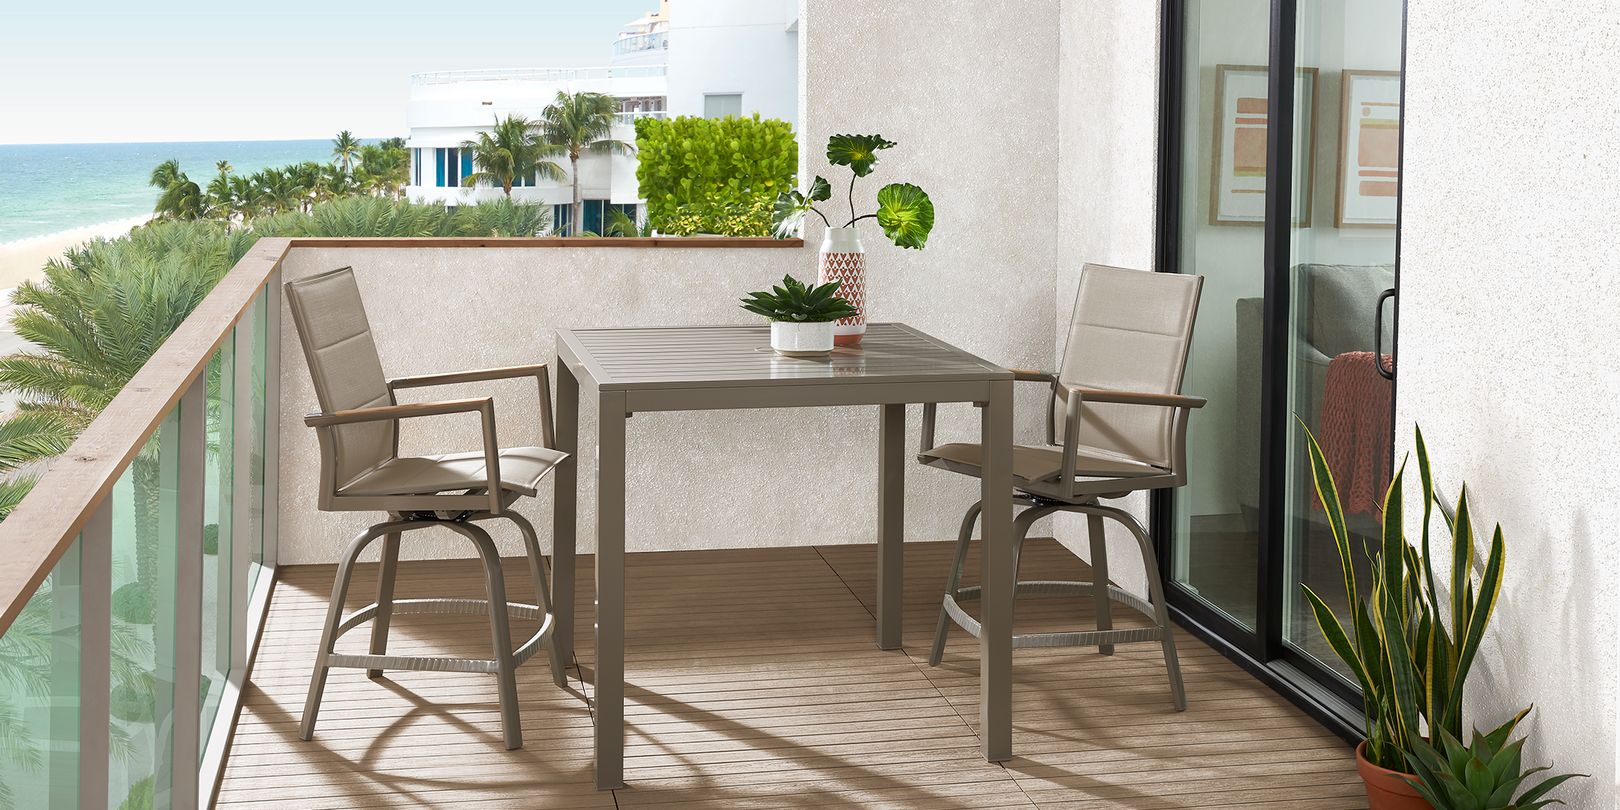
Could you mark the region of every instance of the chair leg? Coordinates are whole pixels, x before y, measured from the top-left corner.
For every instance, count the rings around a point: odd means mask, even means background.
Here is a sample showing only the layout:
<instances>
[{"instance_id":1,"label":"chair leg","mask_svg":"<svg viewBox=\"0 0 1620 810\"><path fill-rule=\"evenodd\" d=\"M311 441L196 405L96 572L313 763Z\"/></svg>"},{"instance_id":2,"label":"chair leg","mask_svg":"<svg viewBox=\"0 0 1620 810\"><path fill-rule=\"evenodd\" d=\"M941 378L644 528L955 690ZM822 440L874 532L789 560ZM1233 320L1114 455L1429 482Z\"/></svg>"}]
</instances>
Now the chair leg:
<instances>
[{"instance_id":1,"label":"chair leg","mask_svg":"<svg viewBox=\"0 0 1620 810\"><path fill-rule=\"evenodd\" d=\"M468 523L452 522L443 525L464 535L472 541L479 554L484 571L487 597L490 609L490 627L500 701L504 742L507 750L522 748L522 730L516 691L515 671L505 589L500 557L492 539L482 528Z\"/></svg>"},{"instance_id":2,"label":"chair leg","mask_svg":"<svg viewBox=\"0 0 1620 810\"><path fill-rule=\"evenodd\" d=\"M1097 630L1104 631L1113 629L1109 591L1109 580L1106 537L1104 523L1102 516L1091 513L1088 517L1088 532L1089 536L1096 625ZM1101 644L1098 649L1102 655L1112 655L1114 651L1114 644Z\"/></svg>"},{"instance_id":3,"label":"chair leg","mask_svg":"<svg viewBox=\"0 0 1620 810\"><path fill-rule=\"evenodd\" d=\"M947 582L946 595L951 598L955 598L959 587L975 523L982 509L982 503L977 502L969 507L962 521L952 567ZM935 634L929 657L929 666L938 666L941 660L951 620L942 603L937 622Z\"/></svg>"},{"instance_id":4,"label":"chair leg","mask_svg":"<svg viewBox=\"0 0 1620 810\"><path fill-rule=\"evenodd\" d=\"M508 511L502 514L517 526L524 539L528 563L531 575L536 582L540 608L555 619L556 613L552 606L549 588L549 572L533 526L527 520L517 513ZM567 678L565 664L562 659L560 648L552 639L548 639L546 645L555 684L561 687L567 687Z\"/></svg>"},{"instance_id":5,"label":"chair leg","mask_svg":"<svg viewBox=\"0 0 1620 810\"><path fill-rule=\"evenodd\" d=\"M386 653L393 603L398 560L401 543L401 533L395 532L384 536L378 575L376 604L377 611L372 623L369 652L374 655L381 655ZM374 679L381 677L385 671L381 669L367 670L367 677Z\"/></svg>"},{"instance_id":6,"label":"chair leg","mask_svg":"<svg viewBox=\"0 0 1620 810\"><path fill-rule=\"evenodd\" d=\"M1187 701L1174 638L1174 630L1169 618L1160 571L1152 542L1144 528L1128 513L1114 507L1094 506L1087 509L1088 514L1100 514L1112 517L1127 527L1137 539L1146 571L1150 598L1154 608L1156 625L1162 630L1161 645L1170 682L1174 706L1179 711L1187 710Z\"/></svg>"},{"instance_id":7,"label":"chair leg","mask_svg":"<svg viewBox=\"0 0 1620 810\"><path fill-rule=\"evenodd\" d=\"M375 525L363 531L352 540L339 564L318 650L301 720L299 738L308 742L312 737L329 669L327 662L335 643L338 627L342 620L344 604L352 576L353 565L360 554L371 541L399 527L394 521Z\"/></svg>"}]
</instances>

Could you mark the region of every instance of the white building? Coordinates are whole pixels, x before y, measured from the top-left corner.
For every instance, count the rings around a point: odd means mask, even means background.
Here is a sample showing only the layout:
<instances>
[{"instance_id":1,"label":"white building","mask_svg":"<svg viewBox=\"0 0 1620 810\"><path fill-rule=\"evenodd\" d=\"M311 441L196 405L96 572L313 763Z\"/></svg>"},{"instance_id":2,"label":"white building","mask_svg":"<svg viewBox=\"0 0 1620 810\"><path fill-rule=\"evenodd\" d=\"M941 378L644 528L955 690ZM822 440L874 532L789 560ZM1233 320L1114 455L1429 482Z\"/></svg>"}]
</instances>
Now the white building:
<instances>
[{"instance_id":1,"label":"white building","mask_svg":"<svg viewBox=\"0 0 1620 810\"><path fill-rule=\"evenodd\" d=\"M559 92L599 92L619 98L622 113L610 137L633 143L635 117L759 115L795 122L797 113L798 0L661 0L658 10L624 25L612 46L608 66L454 71L413 74L407 116L411 162L408 198L459 206L501 196L499 187L463 187L462 178L475 170L470 154L459 147L498 119L515 113L535 120ZM581 193L585 201L584 230L600 233L607 211L615 207L641 219L635 156L585 155L580 162ZM554 224L566 225L572 198L571 178L562 182L540 181L521 179L513 198L554 204ZM566 173L567 159L557 160Z\"/></svg>"}]
</instances>

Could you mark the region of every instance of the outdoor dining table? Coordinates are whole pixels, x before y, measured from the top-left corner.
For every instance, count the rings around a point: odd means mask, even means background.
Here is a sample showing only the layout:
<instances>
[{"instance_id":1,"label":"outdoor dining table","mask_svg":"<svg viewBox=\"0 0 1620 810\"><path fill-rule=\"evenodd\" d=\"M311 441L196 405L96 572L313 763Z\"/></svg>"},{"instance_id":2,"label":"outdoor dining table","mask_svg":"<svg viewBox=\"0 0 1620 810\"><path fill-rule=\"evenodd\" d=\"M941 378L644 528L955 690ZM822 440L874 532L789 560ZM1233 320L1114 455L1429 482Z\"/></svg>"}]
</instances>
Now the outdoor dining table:
<instances>
[{"instance_id":1,"label":"outdoor dining table","mask_svg":"<svg viewBox=\"0 0 1620 810\"><path fill-rule=\"evenodd\" d=\"M771 352L766 326L711 326L558 330L556 448L571 454L555 471L553 595L557 627L554 638L566 662L573 654L579 421L582 389L597 411L595 598L595 776L598 789L623 787L625 603L626 419L639 412L873 405L879 406L876 640L882 650L902 647L902 587L906 408L907 404L966 402L979 405L984 458L981 563L983 590L980 666L982 753L989 762L1011 759L1012 525L1012 373L901 323L870 324L862 343L819 358L787 358Z\"/></svg>"}]
</instances>

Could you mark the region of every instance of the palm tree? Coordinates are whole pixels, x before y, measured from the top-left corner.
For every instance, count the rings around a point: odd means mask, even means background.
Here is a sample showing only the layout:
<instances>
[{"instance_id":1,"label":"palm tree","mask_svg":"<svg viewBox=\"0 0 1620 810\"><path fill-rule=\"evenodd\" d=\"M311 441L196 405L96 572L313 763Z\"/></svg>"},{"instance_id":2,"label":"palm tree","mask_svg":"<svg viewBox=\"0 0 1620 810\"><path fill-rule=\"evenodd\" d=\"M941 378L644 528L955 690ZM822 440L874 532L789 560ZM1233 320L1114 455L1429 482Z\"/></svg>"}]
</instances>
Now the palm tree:
<instances>
[{"instance_id":1,"label":"palm tree","mask_svg":"<svg viewBox=\"0 0 1620 810\"><path fill-rule=\"evenodd\" d=\"M558 164L545 158L547 154L558 154L556 147L543 141L533 124L521 115L511 114L504 120L497 118L491 131L477 133L476 139L462 142L461 149L472 152L474 165L480 170L463 176L463 186L471 187L481 183L500 186L505 197L510 198L513 185L520 179L532 176L561 182L567 175Z\"/></svg>"},{"instance_id":2,"label":"palm tree","mask_svg":"<svg viewBox=\"0 0 1620 810\"><path fill-rule=\"evenodd\" d=\"M596 154L630 154L634 151L630 144L608 137L621 105L614 97L599 93L583 92L571 94L560 90L554 102L543 110L539 124L544 140L554 148L553 154L559 153L568 155L572 171L572 211L570 229L574 234L582 230L583 204L579 176L579 158L586 150Z\"/></svg>"},{"instance_id":3,"label":"palm tree","mask_svg":"<svg viewBox=\"0 0 1620 810\"><path fill-rule=\"evenodd\" d=\"M177 160L172 158L155 166L148 183L162 191L154 209L154 214L161 218L168 219L195 220L203 216L205 205L201 188L182 171Z\"/></svg>"},{"instance_id":4,"label":"palm tree","mask_svg":"<svg viewBox=\"0 0 1620 810\"><path fill-rule=\"evenodd\" d=\"M351 172L353 164L359 153L361 145L360 141L348 130L342 130L333 141L333 148L332 153L337 163L341 165L345 173Z\"/></svg>"},{"instance_id":5,"label":"palm tree","mask_svg":"<svg viewBox=\"0 0 1620 810\"><path fill-rule=\"evenodd\" d=\"M356 178L358 186L371 193L397 198L409 179L408 156L403 147L396 148L386 144L373 144L362 147L360 165Z\"/></svg>"},{"instance_id":6,"label":"palm tree","mask_svg":"<svg viewBox=\"0 0 1620 810\"><path fill-rule=\"evenodd\" d=\"M206 193L208 211L212 217L226 223L230 222L234 213L233 200L231 190L231 177L232 165L226 160L216 161L217 175L210 181Z\"/></svg>"},{"instance_id":7,"label":"palm tree","mask_svg":"<svg viewBox=\"0 0 1620 810\"><path fill-rule=\"evenodd\" d=\"M252 178L233 175L230 179L230 206L233 214L239 217L240 222L245 225L258 213L258 191Z\"/></svg>"}]
</instances>

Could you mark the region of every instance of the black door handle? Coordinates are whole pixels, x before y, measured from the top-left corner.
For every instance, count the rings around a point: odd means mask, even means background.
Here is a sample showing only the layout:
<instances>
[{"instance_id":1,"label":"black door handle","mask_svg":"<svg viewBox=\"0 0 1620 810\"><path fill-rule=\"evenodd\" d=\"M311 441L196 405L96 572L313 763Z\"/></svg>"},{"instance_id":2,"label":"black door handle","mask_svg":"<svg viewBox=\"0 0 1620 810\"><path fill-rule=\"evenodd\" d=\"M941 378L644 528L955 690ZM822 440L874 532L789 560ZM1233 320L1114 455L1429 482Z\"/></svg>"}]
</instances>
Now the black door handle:
<instances>
[{"instance_id":1,"label":"black door handle","mask_svg":"<svg viewBox=\"0 0 1620 810\"><path fill-rule=\"evenodd\" d=\"M1382 341L1384 305L1386 301L1395 298L1397 293L1394 288L1388 288L1380 294L1375 305L1375 325L1374 344L1375 366L1379 374L1388 380L1394 381L1393 355L1391 359L1390 367L1386 368L1383 360Z\"/></svg>"}]
</instances>

